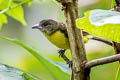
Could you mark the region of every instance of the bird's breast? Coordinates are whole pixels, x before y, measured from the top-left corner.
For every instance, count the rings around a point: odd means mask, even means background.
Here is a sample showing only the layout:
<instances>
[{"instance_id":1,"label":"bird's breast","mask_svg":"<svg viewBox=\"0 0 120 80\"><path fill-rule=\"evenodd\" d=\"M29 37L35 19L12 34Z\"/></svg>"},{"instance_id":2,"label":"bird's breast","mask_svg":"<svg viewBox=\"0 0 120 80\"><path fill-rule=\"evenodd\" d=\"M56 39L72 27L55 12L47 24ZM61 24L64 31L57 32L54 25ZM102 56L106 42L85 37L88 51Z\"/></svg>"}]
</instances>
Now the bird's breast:
<instances>
[{"instance_id":1,"label":"bird's breast","mask_svg":"<svg viewBox=\"0 0 120 80\"><path fill-rule=\"evenodd\" d=\"M49 35L45 35L49 41L59 48L65 49L69 49L70 47L68 38L64 35L64 33L60 31L57 31L51 35L47 36Z\"/></svg>"}]
</instances>

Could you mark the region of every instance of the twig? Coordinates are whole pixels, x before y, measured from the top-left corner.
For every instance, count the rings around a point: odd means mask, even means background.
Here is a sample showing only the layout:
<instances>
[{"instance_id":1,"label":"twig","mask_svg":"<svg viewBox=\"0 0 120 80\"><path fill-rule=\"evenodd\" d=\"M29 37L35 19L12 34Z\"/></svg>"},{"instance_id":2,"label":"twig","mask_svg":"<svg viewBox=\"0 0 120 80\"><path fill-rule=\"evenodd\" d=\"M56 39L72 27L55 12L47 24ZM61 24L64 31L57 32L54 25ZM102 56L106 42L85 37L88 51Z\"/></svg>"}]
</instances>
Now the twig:
<instances>
[{"instance_id":1,"label":"twig","mask_svg":"<svg viewBox=\"0 0 120 80\"><path fill-rule=\"evenodd\" d=\"M90 39L102 42L111 46L113 45L112 41L108 40L107 39L95 36L83 31L83 35L86 36L87 35L91 35L93 37L91 38Z\"/></svg>"},{"instance_id":2,"label":"twig","mask_svg":"<svg viewBox=\"0 0 120 80\"><path fill-rule=\"evenodd\" d=\"M95 40L103 42L111 46L114 45L111 43L113 42L106 39L94 36L93 37L92 39Z\"/></svg>"},{"instance_id":3,"label":"twig","mask_svg":"<svg viewBox=\"0 0 120 80\"><path fill-rule=\"evenodd\" d=\"M92 60L86 63L85 68L88 68L100 65L113 62L118 61L120 60L120 54L116 54L116 55L111 56L98 59Z\"/></svg>"},{"instance_id":4,"label":"twig","mask_svg":"<svg viewBox=\"0 0 120 80\"><path fill-rule=\"evenodd\" d=\"M120 62L120 43L112 42L109 41L101 38L95 37L92 39L96 40L101 41L105 43L113 46L115 51L116 55L111 56L98 59L93 60L86 63L85 67L88 68L89 68L100 65L113 62L118 61ZM114 11L116 11L120 12L120 0L115 0L116 2L115 6Z\"/></svg>"},{"instance_id":5,"label":"twig","mask_svg":"<svg viewBox=\"0 0 120 80\"><path fill-rule=\"evenodd\" d=\"M116 54L116 55L111 56L98 59L92 60L88 62L85 64L85 68L89 68L94 67L99 65L103 65L104 64L113 62L118 61L120 60L120 54ZM70 60L63 54L61 57L67 62Z\"/></svg>"},{"instance_id":6,"label":"twig","mask_svg":"<svg viewBox=\"0 0 120 80\"><path fill-rule=\"evenodd\" d=\"M31 0L27 0L25 1L24 1L14 6L11 7L7 6L9 7L5 9L1 11L0 10L0 14L4 13L11 9L18 7L28 2L29 1Z\"/></svg>"}]
</instances>

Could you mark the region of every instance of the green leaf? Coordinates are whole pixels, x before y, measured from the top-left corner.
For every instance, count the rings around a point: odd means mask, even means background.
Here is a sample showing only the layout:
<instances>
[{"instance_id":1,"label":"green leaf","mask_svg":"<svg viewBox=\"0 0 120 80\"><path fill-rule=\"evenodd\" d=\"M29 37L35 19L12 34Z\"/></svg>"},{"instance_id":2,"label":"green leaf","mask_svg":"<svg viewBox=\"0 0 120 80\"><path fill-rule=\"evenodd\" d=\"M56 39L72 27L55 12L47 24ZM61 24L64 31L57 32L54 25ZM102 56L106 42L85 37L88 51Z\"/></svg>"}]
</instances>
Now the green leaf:
<instances>
[{"instance_id":1,"label":"green leaf","mask_svg":"<svg viewBox=\"0 0 120 80\"><path fill-rule=\"evenodd\" d=\"M32 75L21 70L17 69L13 67L11 67L7 65L3 64L0 64L0 80L41 80L36 77ZM27 76L27 77L26 78L26 76ZM28 77L29 77L29 78L28 79Z\"/></svg>"},{"instance_id":2,"label":"green leaf","mask_svg":"<svg viewBox=\"0 0 120 80\"><path fill-rule=\"evenodd\" d=\"M14 8L7 11L6 13L13 18L19 21L25 26L26 24L26 22L24 18L24 12L22 6L21 6ZM19 5L15 3L11 3L10 7L11 5L11 7L14 6Z\"/></svg>"},{"instance_id":3,"label":"green leaf","mask_svg":"<svg viewBox=\"0 0 120 80\"><path fill-rule=\"evenodd\" d=\"M33 0L13 0L13 2L15 2L19 3L27 1L28 2L24 3L30 6L32 4Z\"/></svg>"},{"instance_id":4,"label":"green leaf","mask_svg":"<svg viewBox=\"0 0 120 80\"><path fill-rule=\"evenodd\" d=\"M19 4L17 4L13 2L9 3L9 0L0 0L0 9L3 10L8 10L6 12L8 15L22 23L23 25L27 25L26 24L24 17L24 13L23 9L21 5L17 6ZM9 4L9 5L8 6L8 4ZM14 8L13 9L13 7L14 7Z\"/></svg>"},{"instance_id":5,"label":"green leaf","mask_svg":"<svg viewBox=\"0 0 120 80\"><path fill-rule=\"evenodd\" d=\"M0 38L8 41L16 44L17 45L21 46L22 47L32 54L35 58L39 60L39 61L46 69L49 73L49 75L53 77L53 80L69 80L70 75L62 71L62 69L61 69L57 66L53 64L50 60L45 57L41 55L40 54L38 51L27 45L26 45L23 43L17 40L5 37L0 36Z\"/></svg>"},{"instance_id":6,"label":"green leaf","mask_svg":"<svg viewBox=\"0 0 120 80\"><path fill-rule=\"evenodd\" d=\"M32 78L29 74L25 73L22 73L22 76L24 76L26 80L37 80L39 79L35 79L32 75Z\"/></svg>"},{"instance_id":7,"label":"green leaf","mask_svg":"<svg viewBox=\"0 0 120 80\"><path fill-rule=\"evenodd\" d=\"M33 0L29 0L31 1L27 2L27 5L31 6L30 5L32 4Z\"/></svg>"},{"instance_id":8,"label":"green leaf","mask_svg":"<svg viewBox=\"0 0 120 80\"><path fill-rule=\"evenodd\" d=\"M3 23L7 23L7 18L4 14L0 14L0 28L1 30L2 26Z\"/></svg>"},{"instance_id":9,"label":"green leaf","mask_svg":"<svg viewBox=\"0 0 120 80\"><path fill-rule=\"evenodd\" d=\"M57 66L65 72L69 74L71 74L71 70L68 66L68 64L61 62L54 62L52 61L53 64Z\"/></svg>"},{"instance_id":10,"label":"green leaf","mask_svg":"<svg viewBox=\"0 0 120 80\"><path fill-rule=\"evenodd\" d=\"M114 8L115 4L115 0L112 0L112 4L111 8Z\"/></svg>"},{"instance_id":11,"label":"green leaf","mask_svg":"<svg viewBox=\"0 0 120 80\"><path fill-rule=\"evenodd\" d=\"M78 28L82 29L87 32L94 35L105 38L109 40L115 41L116 42L120 42L120 13L118 12L107 10L91 10L93 11L89 11L85 13L85 17L81 18L76 20L76 24Z\"/></svg>"},{"instance_id":12,"label":"green leaf","mask_svg":"<svg viewBox=\"0 0 120 80\"><path fill-rule=\"evenodd\" d=\"M120 80L120 67L119 65L118 71L116 77L116 79L114 80Z\"/></svg>"}]
</instances>

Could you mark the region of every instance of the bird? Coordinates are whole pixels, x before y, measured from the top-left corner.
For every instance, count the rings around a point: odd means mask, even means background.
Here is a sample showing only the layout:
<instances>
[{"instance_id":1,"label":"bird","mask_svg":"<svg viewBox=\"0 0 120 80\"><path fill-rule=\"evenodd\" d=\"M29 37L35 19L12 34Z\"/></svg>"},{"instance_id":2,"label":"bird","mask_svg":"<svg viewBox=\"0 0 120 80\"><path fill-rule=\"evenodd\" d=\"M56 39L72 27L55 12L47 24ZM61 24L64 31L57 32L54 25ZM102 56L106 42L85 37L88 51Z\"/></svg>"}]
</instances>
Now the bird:
<instances>
[{"instance_id":1,"label":"bird","mask_svg":"<svg viewBox=\"0 0 120 80\"><path fill-rule=\"evenodd\" d=\"M60 55L61 56L64 54L65 50L70 49L70 45L68 37L67 28L66 30L66 25L62 22L58 22L54 20L50 19L46 19L39 22L39 23L34 25L33 27L32 25L32 29L37 29L41 32L42 32L45 37L54 45L59 48L61 49L59 51ZM92 36L89 36L89 34L85 32L83 32L83 39L85 44L91 37L92 39Z\"/></svg>"},{"instance_id":2,"label":"bird","mask_svg":"<svg viewBox=\"0 0 120 80\"><path fill-rule=\"evenodd\" d=\"M46 20L39 21L41 22L39 24L35 24L32 28L32 29L36 29L40 30L47 39L53 44L57 47L63 49L70 49L70 45L69 41L66 27L64 23L55 21L55 20L50 19L46 19ZM84 35L83 39L84 37L84 43L85 43L90 39L88 38L92 38L87 35L89 34L84 32L83 36Z\"/></svg>"}]
</instances>

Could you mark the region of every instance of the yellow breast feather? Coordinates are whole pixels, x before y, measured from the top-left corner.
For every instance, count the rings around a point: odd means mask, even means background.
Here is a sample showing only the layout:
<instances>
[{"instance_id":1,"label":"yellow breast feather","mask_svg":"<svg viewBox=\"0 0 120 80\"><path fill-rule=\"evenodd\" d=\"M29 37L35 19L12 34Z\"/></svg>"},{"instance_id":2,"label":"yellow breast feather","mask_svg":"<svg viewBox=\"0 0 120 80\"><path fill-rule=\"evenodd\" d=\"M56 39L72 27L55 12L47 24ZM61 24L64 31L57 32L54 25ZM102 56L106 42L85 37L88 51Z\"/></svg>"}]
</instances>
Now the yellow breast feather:
<instances>
[{"instance_id":1,"label":"yellow breast feather","mask_svg":"<svg viewBox=\"0 0 120 80\"><path fill-rule=\"evenodd\" d=\"M57 31L51 35L47 36L49 35L45 35L49 41L57 47L59 48L66 49L70 49L70 46L68 38L64 35L65 34L60 31ZM85 43L90 39L93 37L89 35L85 35L87 36L83 36L84 43Z\"/></svg>"},{"instance_id":2,"label":"yellow breast feather","mask_svg":"<svg viewBox=\"0 0 120 80\"><path fill-rule=\"evenodd\" d=\"M57 31L51 35L47 36L48 35L45 35L49 41L58 47L64 49L69 49L70 47L68 39L65 35L63 35L65 34L60 31Z\"/></svg>"}]
</instances>

